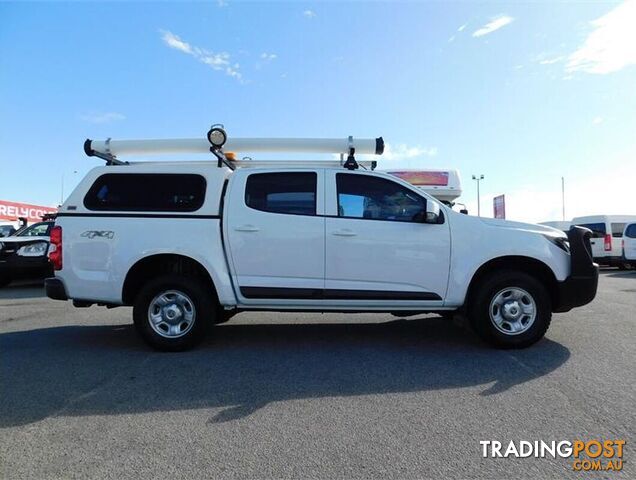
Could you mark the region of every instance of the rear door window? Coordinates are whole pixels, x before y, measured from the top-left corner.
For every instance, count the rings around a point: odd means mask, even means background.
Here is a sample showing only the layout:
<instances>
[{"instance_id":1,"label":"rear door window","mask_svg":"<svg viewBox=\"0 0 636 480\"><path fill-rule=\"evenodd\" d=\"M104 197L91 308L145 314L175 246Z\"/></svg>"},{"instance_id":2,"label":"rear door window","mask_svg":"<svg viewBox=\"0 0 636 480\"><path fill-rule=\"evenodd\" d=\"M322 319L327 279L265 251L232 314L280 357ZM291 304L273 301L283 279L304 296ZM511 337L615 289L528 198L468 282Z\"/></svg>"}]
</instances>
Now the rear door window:
<instances>
[{"instance_id":1,"label":"rear door window","mask_svg":"<svg viewBox=\"0 0 636 480\"><path fill-rule=\"evenodd\" d=\"M279 173L267 173L251 174L247 179L245 194L245 202L248 207L262 211L282 214L305 215L316 215L316 207L317 174L313 172L283 172Z\"/></svg>"},{"instance_id":2,"label":"rear door window","mask_svg":"<svg viewBox=\"0 0 636 480\"><path fill-rule=\"evenodd\" d=\"M580 226L590 229L592 232L592 238L602 238L605 236L606 232L606 227L604 223L589 223L587 224L581 224Z\"/></svg>"},{"instance_id":3,"label":"rear door window","mask_svg":"<svg viewBox=\"0 0 636 480\"><path fill-rule=\"evenodd\" d=\"M626 223L611 223L612 237L617 238L622 238L624 229L625 229Z\"/></svg>"},{"instance_id":4,"label":"rear door window","mask_svg":"<svg viewBox=\"0 0 636 480\"><path fill-rule=\"evenodd\" d=\"M206 188L206 181L203 176L194 174L134 174L106 174L99 177L91 187L84 200L84 204L89 210L108 211L191 212L197 210L203 205Z\"/></svg>"}]
</instances>

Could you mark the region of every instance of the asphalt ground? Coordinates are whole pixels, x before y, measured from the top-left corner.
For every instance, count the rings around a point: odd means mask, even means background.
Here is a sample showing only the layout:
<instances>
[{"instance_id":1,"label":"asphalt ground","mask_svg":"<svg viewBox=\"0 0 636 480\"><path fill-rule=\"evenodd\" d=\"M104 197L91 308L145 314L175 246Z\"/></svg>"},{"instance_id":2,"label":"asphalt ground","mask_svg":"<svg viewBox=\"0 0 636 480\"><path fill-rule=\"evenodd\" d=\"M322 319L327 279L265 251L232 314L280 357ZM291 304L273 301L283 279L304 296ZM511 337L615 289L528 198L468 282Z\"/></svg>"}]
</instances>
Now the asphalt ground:
<instances>
[{"instance_id":1,"label":"asphalt ground","mask_svg":"<svg viewBox=\"0 0 636 480\"><path fill-rule=\"evenodd\" d=\"M434 315L397 319L385 314L338 314L260 313L240 314L226 324L215 327L210 338L194 351L173 354L150 351L131 329L131 309L73 308L70 303L46 299L41 285L17 285L0 290L0 477L5 478L580 478L636 478L636 406L636 272L602 271L598 295L593 304L555 316L545 339L529 349L512 351L492 350L463 328ZM574 472L572 458L483 458L480 441L571 440L625 440L622 472Z\"/></svg>"}]
</instances>

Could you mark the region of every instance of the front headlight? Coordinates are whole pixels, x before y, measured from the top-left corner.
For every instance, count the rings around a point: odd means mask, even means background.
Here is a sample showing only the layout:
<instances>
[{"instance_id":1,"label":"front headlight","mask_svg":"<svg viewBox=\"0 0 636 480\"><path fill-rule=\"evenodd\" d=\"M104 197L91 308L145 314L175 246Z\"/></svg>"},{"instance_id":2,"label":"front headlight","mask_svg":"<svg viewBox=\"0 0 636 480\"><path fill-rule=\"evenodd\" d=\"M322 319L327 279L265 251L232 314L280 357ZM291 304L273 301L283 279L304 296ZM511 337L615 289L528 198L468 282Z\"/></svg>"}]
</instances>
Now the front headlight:
<instances>
[{"instance_id":1,"label":"front headlight","mask_svg":"<svg viewBox=\"0 0 636 480\"><path fill-rule=\"evenodd\" d=\"M544 235L546 239L560 248L567 253L570 253L570 246L569 241L567 237L557 237L546 235Z\"/></svg>"},{"instance_id":2,"label":"front headlight","mask_svg":"<svg viewBox=\"0 0 636 480\"><path fill-rule=\"evenodd\" d=\"M20 256L30 257L34 257L46 255L48 247L48 242L36 242L19 248L16 253Z\"/></svg>"}]
</instances>

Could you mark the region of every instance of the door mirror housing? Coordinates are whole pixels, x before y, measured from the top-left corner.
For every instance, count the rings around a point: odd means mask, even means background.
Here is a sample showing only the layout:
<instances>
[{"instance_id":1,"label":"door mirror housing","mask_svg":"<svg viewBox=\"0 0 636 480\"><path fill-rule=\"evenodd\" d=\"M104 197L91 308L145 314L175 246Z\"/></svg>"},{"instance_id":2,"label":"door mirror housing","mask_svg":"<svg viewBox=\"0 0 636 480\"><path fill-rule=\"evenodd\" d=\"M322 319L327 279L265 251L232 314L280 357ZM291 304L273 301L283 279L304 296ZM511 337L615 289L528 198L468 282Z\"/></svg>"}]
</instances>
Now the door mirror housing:
<instances>
[{"instance_id":1,"label":"door mirror housing","mask_svg":"<svg viewBox=\"0 0 636 480\"><path fill-rule=\"evenodd\" d=\"M439 223L440 217L440 206L436 202L430 201L426 201L426 213L424 223L435 224Z\"/></svg>"},{"instance_id":2,"label":"door mirror housing","mask_svg":"<svg viewBox=\"0 0 636 480\"><path fill-rule=\"evenodd\" d=\"M414 216L413 221L418 223L433 224L443 223L440 205L435 202L427 200L426 205L424 209Z\"/></svg>"}]
</instances>

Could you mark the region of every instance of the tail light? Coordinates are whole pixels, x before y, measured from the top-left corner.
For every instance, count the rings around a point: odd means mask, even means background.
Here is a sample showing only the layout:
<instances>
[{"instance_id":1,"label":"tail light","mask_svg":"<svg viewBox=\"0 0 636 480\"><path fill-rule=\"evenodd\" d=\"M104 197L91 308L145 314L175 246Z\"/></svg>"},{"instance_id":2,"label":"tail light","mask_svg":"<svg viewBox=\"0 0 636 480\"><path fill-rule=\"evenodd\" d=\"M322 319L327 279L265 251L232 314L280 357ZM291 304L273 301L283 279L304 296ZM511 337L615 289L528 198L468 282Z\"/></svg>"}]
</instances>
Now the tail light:
<instances>
[{"instance_id":1,"label":"tail light","mask_svg":"<svg viewBox=\"0 0 636 480\"><path fill-rule=\"evenodd\" d=\"M611 251L612 249L612 238L611 234L606 234L604 238L604 250L607 251Z\"/></svg>"},{"instance_id":2,"label":"tail light","mask_svg":"<svg viewBox=\"0 0 636 480\"><path fill-rule=\"evenodd\" d=\"M51 229L50 236L50 240L51 246L49 250L49 261L53 264L54 270L61 270L63 266L62 234L62 226L55 226Z\"/></svg>"}]
</instances>

